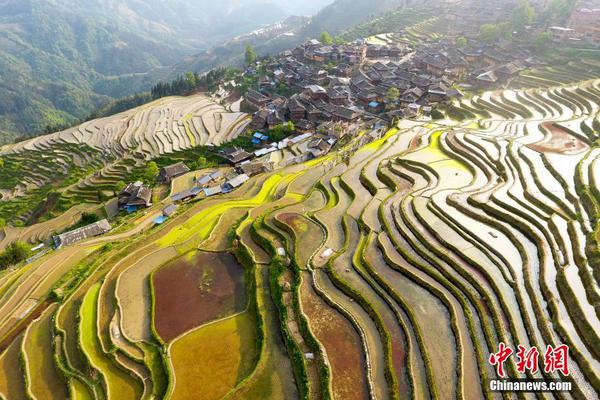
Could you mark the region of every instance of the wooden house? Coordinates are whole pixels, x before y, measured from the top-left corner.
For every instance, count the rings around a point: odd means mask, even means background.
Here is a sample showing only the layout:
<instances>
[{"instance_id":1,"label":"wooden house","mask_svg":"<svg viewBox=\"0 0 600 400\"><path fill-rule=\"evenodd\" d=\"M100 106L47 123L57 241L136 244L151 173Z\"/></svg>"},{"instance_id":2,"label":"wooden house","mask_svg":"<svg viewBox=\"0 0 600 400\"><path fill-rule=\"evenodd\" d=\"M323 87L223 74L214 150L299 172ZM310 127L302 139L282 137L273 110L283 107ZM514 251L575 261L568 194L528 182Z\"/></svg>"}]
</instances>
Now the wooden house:
<instances>
[{"instance_id":1,"label":"wooden house","mask_svg":"<svg viewBox=\"0 0 600 400\"><path fill-rule=\"evenodd\" d=\"M163 167L160 170L158 179L160 183L169 184L174 178L185 174L191 170L182 162L178 162L178 163Z\"/></svg>"}]
</instances>

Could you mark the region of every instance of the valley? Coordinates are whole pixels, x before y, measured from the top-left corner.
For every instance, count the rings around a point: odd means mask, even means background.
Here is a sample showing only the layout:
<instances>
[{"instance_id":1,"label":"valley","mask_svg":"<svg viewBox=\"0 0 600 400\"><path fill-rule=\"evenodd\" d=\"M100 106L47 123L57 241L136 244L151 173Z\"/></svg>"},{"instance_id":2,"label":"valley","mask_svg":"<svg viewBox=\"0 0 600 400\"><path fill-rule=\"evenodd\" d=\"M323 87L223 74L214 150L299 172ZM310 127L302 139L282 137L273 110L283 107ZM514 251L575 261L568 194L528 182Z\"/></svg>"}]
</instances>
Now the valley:
<instances>
[{"instance_id":1,"label":"valley","mask_svg":"<svg viewBox=\"0 0 600 400\"><path fill-rule=\"evenodd\" d=\"M30 333L23 330L22 317L39 304L46 309L38 314L40 327L51 314L54 340L55 373L48 378L62 381L75 396L115 398L110 391L119 390L119 398L157 397L188 398L181 390L193 390L190 374L204 377L196 382L208 398L242 398L256 390L348 398L348 382L357 386L350 392L362 399L361 391L382 398L439 396L469 398L496 397L484 387L473 387L473 381L494 375L485 358L497 340L542 346L546 343L568 342L572 351L571 375L576 397L594 398L600 371L596 365L597 317L593 307L598 281L583 252L586 240L595 228L594 203L581 201L597 174L596 149L590 146L597 138L599 80L592 80L571 86L485 93L454 105L478 111L478 99L493 97L497 106L476 124L472 120L402 121L381 138L362 146L347 145L329 156L252 177L245 185L228 194L184 205L162 226L137 230L152 213L140 217L115 240L111 234L56 251L25 267L2 272L2 335L17 330L11 341L3 341L2 373L18 369L19 356L28 360L21 390L7 375L0 382L0 392L7 398L24 398L26 390L45 391L33 377L40 362L17 347ZM166 338L160 329L155 267L199 249L234 253L244 268L245 308L186 329L175 339ZM78 261L90 265L82 282L57 304L40 303L56 285L69 285L61 277ZM577 144L576 150L561 152L539 149L559 128ZM86 346L74 322L88 314L98 316L97 323L85 328L92 342ZM515 115L507 104L516 97L531 116ZM271 300L279 311L281 323L270 322ZM77 135L70 132L46 138L47 142ZM295 355L285 361L272 352L277 350ZM153 151L150 143L138 143L137 151ZM346 365L360 359L365 367L354 370ZM215 356L220 360L219 368L205 369ZM42 138L21 147L44 146ZM349 152L347 166L337 154ZM229 218L240 206L246 213ZM190 292L204 290L191 282ZM232 358L217 356L227 349ZM148 289L138 286L155 279ZM138 268L135 280L126 277ZM338 359L341 344L346 357ZM123 135L119 151L127 146ZM141 255L155 259L149 264Z\"/></svg>"},{"instance_id":2,"label":"valley","mask_svg":"<svg viewBox=\"0 0 600 400\"><path fill-rule=\"evenodd\" d=\"M553 7L520 0L513 6L545 13L518 26L512 4L499 0L489 14L485 4L472 0L446 3L439 9L407 2L378 2L374 10L389 10L366 19L339 21L330 13L347 3L336 1L299 30L308 37L274 55L261 56L247 50L245 70L219 69L201 84L196 74L156 87L150 103L0 147L0 400L79 399L91 400L418 399L600 399L600 60L594 22L584 29L588 9L573 8L565 27L545 26L540 20L552 17ZM495 390L492 382L556 382L568 390L527 391ZM335 38L323 31L317 41L310 25L328 17L338 27ZM514 36L502 35L506 27L514 28ZM187 83L186 95L174 95Z\"/></svg>"}]
</instances>

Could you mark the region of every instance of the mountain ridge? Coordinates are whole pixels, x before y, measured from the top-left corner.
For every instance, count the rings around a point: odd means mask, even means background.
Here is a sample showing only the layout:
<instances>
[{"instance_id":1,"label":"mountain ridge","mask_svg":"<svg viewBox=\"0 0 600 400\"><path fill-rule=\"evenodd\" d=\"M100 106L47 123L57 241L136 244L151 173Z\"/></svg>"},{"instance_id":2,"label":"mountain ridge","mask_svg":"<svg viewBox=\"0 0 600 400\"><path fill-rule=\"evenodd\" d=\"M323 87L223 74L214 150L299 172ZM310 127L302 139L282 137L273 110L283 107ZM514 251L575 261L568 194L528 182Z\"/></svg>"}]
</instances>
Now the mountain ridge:
<instances>
[{"instance_id":1,"label":"mountain ridge","mask_svg":"<svg viewBox=\"0 0 600 400\"><path fill-rule=\"evenodd\" d=\"M19 137L27 137L73 124L112 99L126 96L147 88L158 81L161 75L157 73L187 56L231 37L282 19L289 15L285 7L275 5L271 0L234 0L225 11L223 5L206 1L200 3L183 0L169 2L130 0L120 2L112 0L86 0L81 2L70 0L0 0L0 143L13 141ZM307 8L316 8L316 1L307 1Z\"/></svg>"},{"instance_id":2,"label":"mountain ridge","mask_svg":"<svg viewBox=\"0 0 600 400\"><path fill-rule=\"evenodd\" d=\"M198 40L177 39L183 36L194 37L193 31L209 30L197 19L189 0L177 0L174 6L158 12L161 2L132 0L117 2L113 0L88 0L81 2L70 0L17 1L1 0L0 6L0 46L0 144L61 129L80 121L110 101L147 90L157 82L171 80L188 71L204 72L218 66L241 65L245 45L254 45L259 54L272 54L292 47L325 31L337 34L376 15L412 4L411 0L396 0L358 1L336 0L310 18L288 17L276 23L255 25L253 30L239 21L242 13L245 21L251 20L254 14L248 12L248 7L258 10L270 8L272 19L281 17L283 8L298 10L286 2L280 7L270 7L269 0L236 0L233 5L241 5L235 12L231 6L228 14L237 27L223 44L202 49ZM187 24L172 24L176 15L187 15ZM307 9L314 9L317 1L307 1ZM261 16L266 23L270 17Z\"/></svg>"}]
</instances>

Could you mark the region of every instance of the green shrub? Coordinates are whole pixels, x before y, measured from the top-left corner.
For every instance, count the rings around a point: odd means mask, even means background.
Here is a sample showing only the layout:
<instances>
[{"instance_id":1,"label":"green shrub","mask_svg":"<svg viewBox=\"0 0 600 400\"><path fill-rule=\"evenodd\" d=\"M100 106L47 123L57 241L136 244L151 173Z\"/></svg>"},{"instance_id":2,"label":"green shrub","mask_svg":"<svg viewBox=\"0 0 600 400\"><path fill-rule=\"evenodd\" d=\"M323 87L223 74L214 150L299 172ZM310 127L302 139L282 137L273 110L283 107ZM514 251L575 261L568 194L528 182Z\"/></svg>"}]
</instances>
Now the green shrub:
<instances>
[{"instance_id":1,"label":"green shrub","mask_svg":"<svg viewBox=\"0 0 600 400\"><path fill-rule=\"evenodd\" d=\"M13 265L17 264L25 260L33 254L29 245L21 241L17 241L12 243L2 252L0 252L0 269L3 269Z\"/></svg>"},{"instance_id":2,"label":"green shrub","mask_svg":"<svg viewBox=\"0 0 600 400\"><path fill-rule=\"evenodd\" d=\"M431 118L434 120L439 120L444 118L444 114L437 109L433 109L431 112Z\"/></svg>"}]
</instances>

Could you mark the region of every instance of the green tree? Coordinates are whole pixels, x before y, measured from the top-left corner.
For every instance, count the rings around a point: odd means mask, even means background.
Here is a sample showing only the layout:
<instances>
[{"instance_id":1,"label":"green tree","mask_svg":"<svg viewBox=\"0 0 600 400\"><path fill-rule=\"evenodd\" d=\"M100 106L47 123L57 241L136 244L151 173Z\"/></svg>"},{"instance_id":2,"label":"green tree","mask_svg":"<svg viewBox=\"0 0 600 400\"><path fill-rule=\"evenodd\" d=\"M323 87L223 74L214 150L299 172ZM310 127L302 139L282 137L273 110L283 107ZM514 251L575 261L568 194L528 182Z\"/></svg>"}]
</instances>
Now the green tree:
<instances>
[{"instance_id":1,"label":"green tree","mask_svg":"<svg viewBox=\"0 0 600 400\"><path fill-rule=\"evenodd\" d=\"M4 166L4 159L0 158L0 168L3 168Z\"/></svg>"},{"instance_id":2,"label":"green tree","mask_svg":"<svg viewBox=\"0 0 600 400\"><path fill-rule=\"evenodd\" d=\"M543 50L547 48L551 41L551 34L548 32L541 32L534 37L532 41L532 45L535 50L539 51Z\"/></svg>"},{"instance_id":3,"label":"green tree","mask_svg":"<svg viewBox=\"0 0 600 400\"><path fill-rule=\"evenodd\" d=\"M95 222L99 221L100 217L96 214L95 213L83 212L81 216L80 224L83 226L91 224Z\"/></svg>"},{"instance_id":4,"label":"green tree","mask_svg":"<svg viewBox=\"0 0 600 400\"><path fill-rule=\"evenodd\" d=\"M333 37L327 32L325 31L321 33L320 38L321 43L328 45L329 45L333 44L334 40Z\"/></svg>"},{"instance_id":5,"label":"green tree","mask_svg":"<svg viewBox=\"0 0 600 400\"><path fill-rule=\"evenodd\" d=\"M457 37L455 44L459 47L465 47L467 44L468 43L466 38L462 36L458 38Z\"/></svg>"},{"instance_id":6,"label":"green tree","mask_svg":"<svg viewBox=\"0 0 600 400\"><path fill-rule=\"evenodd\" d=\"M292 121L288 121L287 123L283 123L275 126L269 131L270 139L274 141L279 141L283 139L293 133L295 129L295 127Z\"/></svg>"},{"instance_id":7,"label":"green tree","mask_svg":"<svg viewBox=\"0 0 600 400\"><path fill-rule=\"evenodd\" d=\"M511 16L510 20L511 28L514 30L521 30L527 25L533 22L535 16L535 12L528 0L519 0L517 7L513 10Z\"/></svg>"},{"instance_id":8,"label":"green tree","mask_svg":"<svg viewBox=\"0 0 600 400\"><path fill-rule=\"evenodd\" d=\"M0 228L2 228L6 226L6 220L4 218L0 218Z\"/></svg>"},{"instance_id":9,"label":"green tree","mask_svg":"<svg viewBox=\"0 0 600 400\"><path fill-rule=\"evenodd\" d=\"M12 242L3 252L0 252L0 268L6 268L12 265L15 265L31 256L32 252L30 246L25 243L20 241Z\"/></svg>"},{"instance_id":10,"label":"green tree","mask_svg":"<svg viewBox=\"0 0 600 400\"><path fill-rule=\"evenodd\" d=\"M257 57L256 53L255 53L253 48L249 45L247 45L245 51L245 61L247 65L251 65L252 64L256 61Z\"/></svg>"},{"instance_id":11,"label":"green tree","mask_svg":"<svg viewBox=\"0 0 600 400\"><path fill-rule=\"evenodd\" d=\"M578 0L551 0L547 5L543 12L543 15L541 19L543 21L548 25L556 23L564 23L568 18L571 14Z\"/></svg>"},{"instance_id":12,"label":"green tree","mask_svg":"<svg viewBox=\"0 0 600 400\"><path fill-rule=\"evenodd\" d=\"M484 24L480 26L479 36L480 40L486 43L491 43L497 40L501 35L501 29L500 25L496 24Z\"/></svg>"},{"instance_id":13,"label":"green tree","mask_svg":"<svg viewBox=\"0 0 600 400\"><path fill-rule=\"evenodd\" d=\"M185 78L187 86L188 86L188 90L191 90L195 89L198 83L197 74L196 74L192 72L188 72L185 74Z\"/></svg>"},{"instance_id":14,"label":"green tree","mask_svg":"<svg viewBox=\"0 0 600 400\"><path fill-rule=\"evenodd\" d=\"M290 95L290 90L287 85L283 83L279 83L277 86L276 91L279 95L284 96L286 97Z\"/></svg>"},{"instance_id":15,"label":"green tree","mask_svg":"<svg viewBox=\"0 0 600 400\"><path fill-rule=\"evenodd\" d=\"M121 180L121 181L116 182L115 186L115 190L119 192L123 190L124 189L126 185L124 181Z\"/></svg>"},{"instance_id":16,"label":"green tree","mask_svg":"<svg viewBox=\"0 0 600 400\"><path fill-rule=\"evenodd\" d=\"M206 167L208 164L206 157L202 156L199 156L196 162L197 166L197 169L200 169Z\"/></svg>"},{"instance_id":17,"label":"green tree","mask_svg":"<svg viewBox=\"0 0 600 400\"><path fill-rule=\"evenodd\" d=\"M149 183L155 181L159 171L158 165L154 161L150 161L147 165L145 169L144 175L145 181Z\"/></svg>"},{"instance_id":18,"label":"green tree","mask_svg":"<svg viewBox=\"0 0 600 400\"><path fill-rule=\"evenodd\" d=\"M437 120L442 119L444 118L444 114L437 109L433 109L431 112L431 116L433 120Z\"/></svg>"},{"instance_id":19,"label":"green tree","mask_svg":"<svg viewBox=\"0 0 600 400\"><path fill-rule=\"evenodd\" d=\"M393 102L397 101L400 95L400 91L395 87L390 87L386 92L386 97L388 100L388 101L393 103Z\"/></svg>"}]
</instances>

